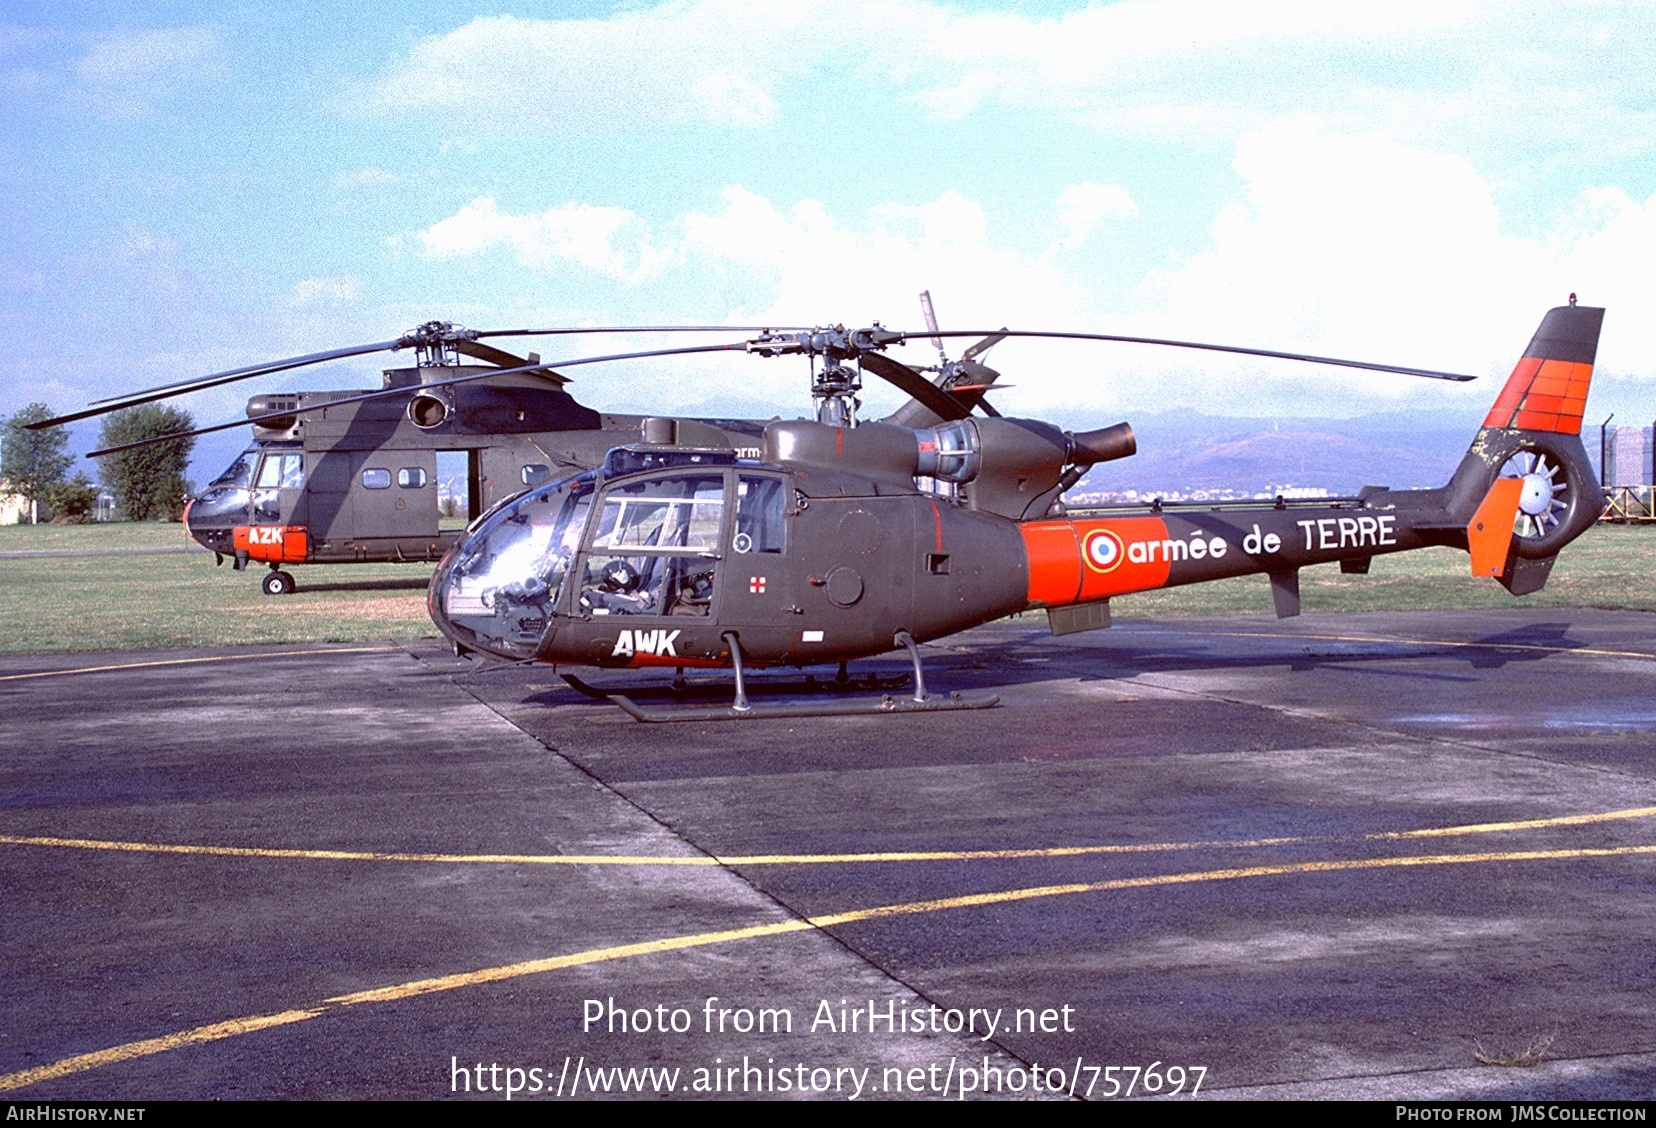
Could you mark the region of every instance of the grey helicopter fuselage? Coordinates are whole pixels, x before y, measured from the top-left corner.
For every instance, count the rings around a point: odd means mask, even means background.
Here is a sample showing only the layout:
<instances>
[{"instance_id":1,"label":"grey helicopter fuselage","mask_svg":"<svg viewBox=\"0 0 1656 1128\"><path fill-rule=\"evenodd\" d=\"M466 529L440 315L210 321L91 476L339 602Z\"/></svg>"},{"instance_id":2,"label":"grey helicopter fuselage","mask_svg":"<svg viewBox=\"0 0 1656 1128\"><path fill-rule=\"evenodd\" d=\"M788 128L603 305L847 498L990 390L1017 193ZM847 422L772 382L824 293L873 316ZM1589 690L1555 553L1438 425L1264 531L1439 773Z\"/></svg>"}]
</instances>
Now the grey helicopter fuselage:
<instances>
[{"instance_id":1,"label":"grey helicopter fuselage","mask_svg":"<svg viewBox=\"0 0 1656 1128\"><path fill-rule=\"evenodd\" d=\"M1120 507L1084 514L1065 511L1060 497L1087 467L1129 456L1137 445L1126 425L1074 434L1042 421L994 416L915 427L882 422L836 425L802 419L767 424L758 459L692 443L638 445L614 451L594 470L531 488L478 520L435 571L427 599L433 620L458 648L497 659L608 667L797 666L852 660L907 646L915 662L916 708L927 708L914 645L1025 610L1044 610L1055 635L1107 627L1112 597L1251 574L1267 576L1279 616L1299 614L1299 569L1337 562L1346 573L1366 574L1374 557L1439 545L1467 551L1473 575L1495 579L1516 596L1541 589L1560 550L1597 521L1604 500L1579 434L1604 311L1572 304L1548 312L1447 484L1431 489L1372 488L1350 498L1215 505ZM739 679L733 715L758 715L745 704Z\"/></svg>"},{"instance_id":2,"label":"grey helicopter fuselage","mask_svg":"<svg viewBox=\"0 0 1656 1128\"><path fill-rule=\"evenodd\" d=\"M385 388L408 388L408 395L329 406L362 390L260 394L248 402L249 417L285 413L253 424L253 443L189 505L184 519L189 536L239 569L254 561L269 565L264 589L274 595L294 588L282 565L436 561L460 538L462 525L502 499L545 481L601 464L608 450L646 437L644 416L598 412L578 403L562 388L563 378L534 372L487 377L489 367L444 365L386 370ZM757 447L761 422L652 419L650 426L671 438L692 435L738 447ZM460 386L425 389L427 383L478 374L482 379ZM452 500L445 523L442 498Z\"/></svg>"}]
</instances>

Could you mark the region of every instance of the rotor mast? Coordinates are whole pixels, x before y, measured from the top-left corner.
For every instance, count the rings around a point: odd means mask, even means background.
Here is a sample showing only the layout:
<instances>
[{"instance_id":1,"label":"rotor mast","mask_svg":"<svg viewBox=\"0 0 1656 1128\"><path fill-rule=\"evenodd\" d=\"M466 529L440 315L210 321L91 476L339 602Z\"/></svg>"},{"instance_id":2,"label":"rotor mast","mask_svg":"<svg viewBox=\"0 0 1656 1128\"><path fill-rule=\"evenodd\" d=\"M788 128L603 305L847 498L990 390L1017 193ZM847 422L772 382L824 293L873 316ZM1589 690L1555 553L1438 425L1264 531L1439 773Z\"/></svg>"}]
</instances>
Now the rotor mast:
<instances>
[{"instance_id":1,"label":"rotor mast","mask_svg":"<svg viewBox=\"0 0 1656 1128\"><path fill-rule=\"evenodd\" d=\"M858 395L862 388L862 358L866 354L883 349L887 344L903 340L903 335L883 328L877 322L868 328L848 330L842 325L796 333L767 333L745 343L746 351L765 356L808 355L812 364L812 393L818 422L832 426L851 428L857 425L856 413L861 404ZM855 366L846 363L855 360Z\"/></svg>"},{"instance_id":2,"label":"rotor mast","mask_svg":"<svg viewBox=\"0 0 1656 1128\"><path fill-rule=\"evenodd\" d=\"M413 347L416 351L416 365L421 368L456 367L461 364L460 354L456 346L457 342L476 340L480 335L478 331L466 329L451 322L434 320L425 323L401 337L393 349Z\"/></svg>"}]
</instances>

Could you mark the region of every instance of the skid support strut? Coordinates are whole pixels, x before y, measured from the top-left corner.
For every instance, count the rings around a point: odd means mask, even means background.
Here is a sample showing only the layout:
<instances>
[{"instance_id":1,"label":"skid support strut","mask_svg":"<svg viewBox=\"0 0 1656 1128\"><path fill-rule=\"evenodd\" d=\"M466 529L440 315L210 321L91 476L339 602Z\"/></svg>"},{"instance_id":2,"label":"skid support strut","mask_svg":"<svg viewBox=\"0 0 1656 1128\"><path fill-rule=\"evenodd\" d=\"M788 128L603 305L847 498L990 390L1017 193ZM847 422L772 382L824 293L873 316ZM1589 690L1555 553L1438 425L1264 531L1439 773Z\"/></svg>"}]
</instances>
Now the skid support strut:
<instances>
[{"instance_id":1,"label":"skid support strut","mask_svg":"<svg viewBox=\"0 0 1656 1128\"><path fill-rule=\"evenodd\" d=\"M752 711L746 693L744 669L739 638L734 632L727 632L720 637L729 645L734 672L735 686L735 696L732 708L736 713L745 714Z\"/></svg>"},{"instance_id":2,"label":"skid support strut","mask_svg":"<svg viewBox=\"0 0 1656 1128\"><path fill-rule=\"evenodd\" d=\"M640 722L707 721L797 717L892 714L987 708L998 704L998 696L967 697L959 693L931 696L925 689L918 646L908 631L897 631L892 643L907 650L912 664L913 692L908 698L888 694L848 700L790 702L779 704L755 704L750 698L745 659L737 632L728 632L722 636L730 650L735 682L734 701L721 709L647 708L625 694L610 694L606 697ZM592 692L592 686L576 685L584 692Z\"/></svg>"}]
</instances>

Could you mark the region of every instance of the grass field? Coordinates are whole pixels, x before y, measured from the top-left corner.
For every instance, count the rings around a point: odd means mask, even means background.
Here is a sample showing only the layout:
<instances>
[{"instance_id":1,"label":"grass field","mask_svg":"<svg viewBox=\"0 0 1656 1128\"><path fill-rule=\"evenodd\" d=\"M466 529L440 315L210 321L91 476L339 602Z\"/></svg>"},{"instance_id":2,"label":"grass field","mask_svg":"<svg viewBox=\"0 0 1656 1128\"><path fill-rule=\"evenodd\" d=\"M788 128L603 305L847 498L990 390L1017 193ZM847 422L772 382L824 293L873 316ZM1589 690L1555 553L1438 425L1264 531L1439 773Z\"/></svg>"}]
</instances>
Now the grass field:
<instances>
[{"instance_id":1,"label":"grass field","mask_svg":"<svg viewBox=\"0 0 1656 1128\"><path fill-rule=\"evenodd\" d=\"M258 587L262 566L237 574L206 553L0 558L0 652L167 648L268 643L329 642L436 637L423 599L431 565L294 566L300 590L285 598L266 597ZM1656 530L1602 525L1565 550L1543 592L1516 601L1492 581L1471 578L1465 553L1442 548L1375 558L1369 576L1344 576L1334 564L1305 569L1300 579L1305 612L1450 609L1534 605L1656 610L1656 585L1646 585L1656 563ZM1269 614L1273 608L1267 580L1257 576L1119 598L1112 607L1117 619L1196 615ZM89 526L0 526L0 552L175 547L187 543L179 524L112 524Z\"/></svg>"},{"instance_id":2,"label":"grass field","mask_svg":"<svg viewBox=\"0 0 1656 1128\"><path fill-rule=\"evenodd\" d=\"M301 590L285 598L266 597L259 588L262 564L238 574L205 551L185 554L138 554L0 559L0 652L161 648L271 643L409 639L436 635L423 601L432 565L363 565L292 568ZM177 547L187 544L181 525L156 523L113 524L84 526L0 526L0 551Z\"/></svg>"}]
</instances>

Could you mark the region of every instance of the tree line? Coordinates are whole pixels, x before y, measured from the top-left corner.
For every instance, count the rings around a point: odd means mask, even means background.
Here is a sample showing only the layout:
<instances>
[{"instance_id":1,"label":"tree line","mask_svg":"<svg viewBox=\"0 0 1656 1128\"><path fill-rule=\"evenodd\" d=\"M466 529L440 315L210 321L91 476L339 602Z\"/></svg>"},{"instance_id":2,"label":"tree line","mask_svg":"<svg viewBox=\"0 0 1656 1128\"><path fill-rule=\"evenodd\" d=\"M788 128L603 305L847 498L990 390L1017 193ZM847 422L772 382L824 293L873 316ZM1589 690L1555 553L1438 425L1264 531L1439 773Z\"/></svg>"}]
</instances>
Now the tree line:
<instances>
[{"instance_id":1,"label":"tree line","mask_svg":"<svg viewBox=\"0 0 1656 1128\"><path fill-rule=\"evenodd\" d=\"M84 471L68 474L74 460L68 452L68 435L65 429L28 430L28 424L54 417L54 411L44 403L32 403L6 420L0 452L0 474L5 492L23 498L28 521L39 521L43 510L59 520L90 521L97 503L99 488ZM177 520L192 488L184 474L196 440L192 437L103 456L98 465L98 482L114 496L124 516L130 520ZM193 417L181 409L156 405L143 405L111 414L103 422L98 441L100 450L194 428Z\"/></svg>"}]
</instances>

